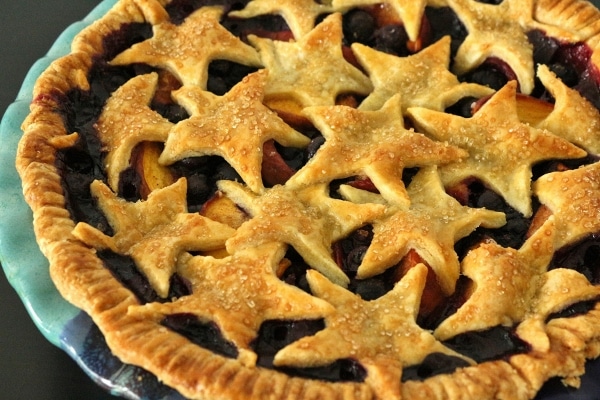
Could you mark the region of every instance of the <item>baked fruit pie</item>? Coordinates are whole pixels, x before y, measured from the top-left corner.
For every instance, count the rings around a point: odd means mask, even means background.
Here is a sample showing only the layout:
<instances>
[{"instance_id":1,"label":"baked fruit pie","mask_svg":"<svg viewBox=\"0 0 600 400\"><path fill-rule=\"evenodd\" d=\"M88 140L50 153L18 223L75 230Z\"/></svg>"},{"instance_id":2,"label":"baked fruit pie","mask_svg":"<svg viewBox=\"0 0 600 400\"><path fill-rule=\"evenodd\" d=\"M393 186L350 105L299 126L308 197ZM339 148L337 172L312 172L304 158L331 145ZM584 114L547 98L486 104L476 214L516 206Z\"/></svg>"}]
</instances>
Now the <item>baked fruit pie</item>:
<instances>
[{"instance_id":1,"label":"baked fruit pie","mask_svg":"<svg viewBox=\"0 0 600 400\"><path fill-rule=\"evenodd\" d=\"M340 0L322 1L300 0L120 0L106 15L76 37L70 54L54 62L38 80L16 160L40 248L49 260L52 279L63 296L92 316L117 358L148 370L186 397L196 399L529 399L552 377L577 388L587 360L600 355L600 88L600 12L582 0L422 0L416 1Z\"/></svg>"}]
</instances>

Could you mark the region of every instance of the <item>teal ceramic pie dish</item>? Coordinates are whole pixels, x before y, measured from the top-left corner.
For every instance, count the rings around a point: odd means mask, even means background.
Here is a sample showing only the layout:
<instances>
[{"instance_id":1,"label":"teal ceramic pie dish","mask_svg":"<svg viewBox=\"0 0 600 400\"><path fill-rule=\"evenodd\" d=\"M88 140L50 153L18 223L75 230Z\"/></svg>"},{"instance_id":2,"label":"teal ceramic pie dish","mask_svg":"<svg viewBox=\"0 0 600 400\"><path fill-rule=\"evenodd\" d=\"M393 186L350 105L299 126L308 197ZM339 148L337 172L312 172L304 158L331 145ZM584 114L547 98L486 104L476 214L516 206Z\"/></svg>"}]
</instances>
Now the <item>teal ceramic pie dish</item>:
<instances>
[{"instance_id":1,"label":"teal ceramic pie dish","mask_svg":"<svg viewBox=\"0 0 600 400\"><path fill-rule=\"evenodd\" d=\"M0 125L0 222L0 261L8 280L21 299L36 326L48 341L66 351L93 380L113 394L130 399L181 399L180 395L160 384L155 377L138 368L123 364L111 354L98 330L87 315L64 300L55 288L49 276L47 261L38 248L32 227L32 214L22 195L20 179L15 168L16 151L22 132L20 126L29 111L29 106L35 81L52 61L68 53L74 36L84 28L103 15L115 4L117 0L104 0L86 18L68 27L57 39L45 57L37 61L27 74L15 102L8 107Z\"/></svg>"},{"instance_id":2,"label":"teal ceramic pie dish","mask_svg":"<svg viewBox=\"0 0 600 400\"><path fill-rule=\"evenodd\" d=\"M112 394L130 399L143 400L179 400L184 398L173 390L163 385L151 374L139 368L121 363L108 349L100 332L87 315L64 300L54 286L49 275L47 261L38 248L32 227L32 214L22 195L20 179L15 168L16 151L22 132L20 126L28 113L34 84L38 77L52 61L68 53L74 36L84 28L107 12L118 0L104 0L84 19L72 25L60 35L45 57L35 63L27 75L14 103L7 109L0 125L0 236L0 261L8 280L18 294L35 324L48 341L67 352L93 380ZM588 371L582 381L582 387L578 390L566 388L557 380L549 382L538 396L539 400L597 399L600 392L600 384L597 378L600 374L600 361L588 363Z\"/></svg>"}]
</instances>

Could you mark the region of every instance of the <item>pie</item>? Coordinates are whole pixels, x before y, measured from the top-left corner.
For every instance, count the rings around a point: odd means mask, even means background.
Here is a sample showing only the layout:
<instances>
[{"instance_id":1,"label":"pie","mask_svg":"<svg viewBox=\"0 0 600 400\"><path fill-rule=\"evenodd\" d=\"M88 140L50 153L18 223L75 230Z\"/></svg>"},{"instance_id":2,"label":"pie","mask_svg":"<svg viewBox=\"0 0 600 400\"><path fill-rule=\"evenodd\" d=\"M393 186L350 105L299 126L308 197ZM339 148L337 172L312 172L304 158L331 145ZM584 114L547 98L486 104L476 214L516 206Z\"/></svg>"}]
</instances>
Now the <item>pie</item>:
<instances>
[{"instance_id":1,"label":"pie","mask_svg":"<svg viewBox=\"0 0 600 400\"><path fill-rule=\"evenodd\" d=\"M38 79L16 160L40 248L49 260L51 277L63 297L92 316L117 358L147 370L189 399L530 399L553 377L577 388L587 360L600 356L600 83L600 11L583 0L388 0L222 0L120 0L107 14L75 37L70 54L54 62Z\"/></svg>"}]
</instances>

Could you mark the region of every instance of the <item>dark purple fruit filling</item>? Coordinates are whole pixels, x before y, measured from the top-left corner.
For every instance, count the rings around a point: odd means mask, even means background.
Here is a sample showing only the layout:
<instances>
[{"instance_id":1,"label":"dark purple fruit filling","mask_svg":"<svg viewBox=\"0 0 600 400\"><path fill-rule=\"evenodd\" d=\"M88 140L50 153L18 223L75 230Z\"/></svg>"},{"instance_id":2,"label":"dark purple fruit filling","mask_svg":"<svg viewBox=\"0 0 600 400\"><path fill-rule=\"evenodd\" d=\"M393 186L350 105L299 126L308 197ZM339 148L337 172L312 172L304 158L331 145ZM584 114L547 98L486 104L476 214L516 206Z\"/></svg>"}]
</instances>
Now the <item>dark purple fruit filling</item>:
<instances>
[{"instance_id":1,"label":"dark purple fruit filling","mask_svg":"<svg viewBox=\"0 0 600 400\"><path fill-rule=\"evenodd\" d=\"M370 301L381 297L393 289L395 283L399 280L397 268L389 268L381 274L365 279L356 279L356 273L373 238L372 226L368 225L358 229L347 237L334 244L334 253L338 264L350 279L348 290L360 296L363 300Z\"/></svg>"},{"instance_id":2,"label":"dark purple fruit filling","mask_svg":"<svg viewBox=\"0 0 600 400\"><path fill-rule=\"evenodd\" d=\"M440 353L431 353L423 360L421 364L409 367L403 369L402 378L402 382L411 381L421 381L434 376L442 374L450 374L460 368L466 367L470 366L468 362L461 358Z\"/></svg>"},{"instance_id":3,"label":"dark purple fruit filling","mask_svg":"<svg viewBox=\"0 0 600 400\"><path fill-rule=\"evenodd\" d=\"M562 318L569 318L574 317L585 314L594 309L596 305L600 299L594 299L592 300L579 302L568 307L556 313L551 314L547 319L546 322L553 319Z\"/></svg>"},{"instance_id":4,"label":"dark purple fruit filling","mask_svg":"<svg viewBox=\"0 0 600 400\"><path fill-rule=\"evenodd\" d=\"M357 361L353 359L340 359L329 365L320 367L301 368L279 367L276 370L286 373L287 375L301 377L307 379L312 379L333 382L363 382L367 375L367 373L363 366Z\"/></svg>"},{"instance_id":5,"label":"dark purple fruit filling","mask_svg":"<svg viewBox=\"0 0 600 400\"><path fill-rule=\"evenodd\" d=\"M185 177L187 180L187 198L188 212L198 212L206 202L216 193L216 182L222 180L243 181L238 173L222 158L218 156L203 156L201 157L192 157L181 160L172 165L171 169L175 178Z\"/></svg>"},{"instance_id":6,"label":"dark purple fruit filling","mask_svg":"<svg viewBox=\"0 0 600 400\"><path fill-rule=\"evenodd\" d=\"M302 166L306 164L307 160L307 149L288 147L283 146L276 142L274 144L277 151L280 155L286 164L294 171L299 170Z\"/></svg>"},{"instance_id":7,"label":"dark purple fruit filling","mask_svg":"<svg viewBox=\"0 0 600 400\"><path fill-rule=\"evenodd\" d=\"M472 245L479 242L485 238L490 238L494 240L503 247L509 247L517 249L524 243L531 222L531 218L526 218L519 212L506 203L504 199L500 195L488 188L476 179L475 181L468 185L469 195L467 206L475 208L484 208L505 213L507 222L504 226L494 229L485 228L481 227L477 229L470 235L460 240L456 243L455 248L459 257L471 248Z\"/></svg>"},{"instance_id":8,"label":"dark purple fruit filling","mask_svg":"<svg viewBox=\"0 0 600 400\"><path fill-rule=\"evenodd\" d=\"M578 159L554 160L549 160L538 163L532 167L532 180L536 180L540 177L545 174L554 172L563 171L567 169L571 170L600 161L600 157L590 154L585 157Z\"/></svg>"},{"instance_id":9,"label":"dark purple fruit filling","mask_svg":"<svg viewBox=\"0 0 600 400\"><path fill-rule=\"evenodd\" d=\"M256 36L270 38L276 40L280 40L287 41L294 38L285 20L280 15L265 15L251 18L236 18L227 16L220 22L224 27L233 34L245 42L247 42L247 36L251 34Z\"/></svg>"},{"instance_id":10,"label":"dark purple fruit filling","mask_svg":"<svg viewBox=\"0 0 600 400\"><path fill-rule=\"evenodd\" d=\"M599 88L600 80L600 73L597 67L591 63L591 49L585 43L578 43L572 44L566 43L562 43L556 39L547 37L544 33L536 30L528 33L528 37L534 48L534 62L546 64L563 82L566 85L579 91L581 95L593 104L596 108L600 108L600 92ZM537 80L533 95L540 98L550 100L552 97L544 88L539 80Z\"/></svg>"},{"instance_id":11,"label":"dark purple fruit filling","mask_svg":"<svg viewBox=\"0 0 600 400\"><path fill-rule=\"evenodd\" d=\"M432 311L426 315L419 315L417 319L417 324L424 329L427 329L433 331L445 320L452 315L465 303L469 296L469 292L472 284L472 280L462 274L457 281L454 293L449 296L439 303L437 305Z\"/></svg>"},{"instance_id":12,"label":"dark purple fruit filling","mask_svg":"<svg viewBox=\"0 0 600 400\"><path fill-rule=\"evenodd\" d=\"M257 365L267 368L278 370L292 376L336 382L362 382L366 377L366 371L358 362L352 359L340 359L329 365L318 367L305 368L291 367L278 367L273 365L273 359L277 352L286 346L304 337L313 335L325 328L324 320L283 321L275 320L267 321L262 324L257 337L252 344L252 348L258 355Z\"/></svg>"},{"instance_id":13,"label":"dark purple fruit filling","mask_svg":"<svg viewBox=\"0 0 600 400\"><path fill-rule=\"evenodd\" d=\"M549 269L562 268L572 269L579 272L585 276L591 283L596 285L600 284L600 233L590 235L576 243L566 246L562 249L556 252L550 264Z\"/></svg>"},{"instance_id":14,"label":"dark purple fruit filling","mask_svg":"<svg viewBox=\"0 0 600 400\"><path fill-rule=\"evenodd\" d=\"M365 10L359 9L355 9L348 12L343 15L343 29L344 39L347 45L349 45L356 42L367 45L371 44L374 33L377 27L377 23L372 14Z\"/></svg>"},{"instance_id":15,"label":"dark purple fruit filling","mask_svg":"<svg viewBox=\"0 0 600 400\"><path fill-rule=\"evenodd\" d=\"M460 46L464 41L468 33L463 23L453 11L448 7L435 8L431 7L426 7L425 12L426 19L431 27L431 43L435 43L442 38L447 35L451 37L451 55L454 56Z\"/></svg>"},{"instance_id":16,"label":"dark purple fruit filling","mask_svg":"<svg viewBox=\"0 0 600 400\"><path fill-rule=\"evenodd\" d=\"M220 330L216 324L212 322L202 322L193 314L181 313L166 316L161 322L162 325L174 331L183 336L195 344L201 347L228 358L238 358L238 351L235 345L224 338Z\"/></svg>"},{"instance_id":17,"label":"dark purple fruit filling","mask_svg":"<svg viewBox=\"0 0 600 400\"><path fill-rule=\"evenodd\" d=\"M398 56L408 56L410 52L407 45L408 37L403 25L399 24L389 24L379 28L374 32L371 46L375 49L386 53Z\"/></svg>"},{"instance_id":18,"label":"dark purple fruit filling","mask_svg":"<svg viewBox=\"0 0 600 400\"><path fill-rule=\"evenodd\" d=\"M485 61L485 62L475 69L467 74L460 77L461 80L487 86L495 90L498 90L505 86L512 77L507 74L506 69L500 67L497 63Z\"/></svg>"},{"instance_id":19,"label":"dark purple fruit filling","mask_svg":"<svg viewBox=\"0 0 600 400\"><path fill-rule=\"evenodd\" d=\"M153 36L152 24L146 23L127 23L122 25L120 29L109 35L104 38L103 43L104 53L102 54L102 58L107 61L111 60L124 50L135 44L143 41Z\"/></svg>"},{"instance_id":20,"label":"dark purple fruit filling","mask_svg":"<svg viewBox=\"0 0 600 400\"><path fill-rule=\"evenodd\" d=\"M293 248L289 246L285 257L290 263L290 264L279 278L286 283L297 287L310 294L311 292L306 276L306 271L311 268Z\"/></svg>"},{"instance_id":21,"label":"dark purple fruit filling","mask_svg":"<svg viewBox=\"0 0 600 400\"><path fill-rule=\"evenodd\" d=\"M256 338L251 345L252 349L258 354L257 365L270 368L273 368L273 361L275 354L286 346L306 336L311 336L324 329L325 325L322 319L316 320L302 320L298 321L274 320L263 322Z\"/></svg>"},{"instance_id":22,"label":"dark purple fruit filling","mask_svg":"<svg viewBox=\"0 0 600 400\"><path fill-rule=\"evenodd\" d=\"M80 148L84 146L81 141L74 147L57 152L57 157L56 164L62 176L62 185L64 189L66 206L70 213L72 218L77 221L84 221L99 230L108 235L112 235L113 232L105 216L98 208L95 198L91 195L90 186L94 179L102 179L104 176L102 172L101 167L87 152Z\"/></svg>"},{"instance_id":23,"label":"dark purple fruit filling","mask_svg":"<svg viewBox=\"0 0 600 400\"><path fill-rule=\"evenodd\" d=\"M554 57L560 46L560 42L554 38L546 36L544 32L540 30L532 30L527 33L528 39L533 46L533 58L535 65L542 64L550 65Z\"/></svg>"},{"instance_id":24,"label":"dark purple fruit filling","mask_svg":"<svg viewBox=\"0 0 600 400\"><path fill-rule=\"evenodd\" d=\"M163 300L154 290L151 286L147 278L140 272L132 258L127 256L121 255L108 250L102 250L97 252L97 256L102 260L105 266L121 284L130 290L138 299L143 304L154 302L167 302L177 298L191 294L192 292L190 283L182 277L176 274L171 277L169 295Z\"/></svg>"},{"instance_id":25,"label":"dark purple fruit filling","mask_svg":"<svg viewBox=\"0 0 600 400\"><path fill-rule=\"evenodd\" d=\"M473 114L475 104L478 99L474 97L466 97L461 99L452 105L445 109L445 112L451 114L465 118L470 118Z\"/></svg>"},{"instance_id":26,"label":"dark purple fruit filling","mask_svg":"<svg viewBox=\"0 0 600 400\"><path fill-rule=\"evenodd\" d=\"M325 139L322 135L318 135L313 138L309 144L306 149L307 155L306 154L307 161L313 157L321 146L325 143Z\"/></svg>"},{"instance_id":27,"label":"dark purple fruit filling","mask_svg":"<svg viewBox=\"0 0 600 400\"><path fill-rule=\"evenodd\" d=\"M130 202L135 202L143 199L142 193L142 178L135 168L130 167L121 172L119 180L118 196Z\"/></svg>"},{"instance_id":28,"label":"dark purple fruit filling","mask_svg":"<svg viewBox=\"0 0 600 400\"><path fill-rule=\"evenodd\" d=\"M497 326L487 330L464 333L442 343L448 347L459 353L468 357L479 363L507 358L515 354L524 353L529 352L529 345L525 342L518 338L511 327Z\"/></svg>"},{"instance_id":29,"label":"dark purple fruit filling","mask_svg":"<svg viewBox=\"0 0 600 400\"><path fill-rule=\"evenodd\" d=\"M209 76L206 89L220 96L226 93L246 76L253 72L257 71L257 68L251 67L225 60L215 60L209 64Z\"/></svg>"}]
</instances>

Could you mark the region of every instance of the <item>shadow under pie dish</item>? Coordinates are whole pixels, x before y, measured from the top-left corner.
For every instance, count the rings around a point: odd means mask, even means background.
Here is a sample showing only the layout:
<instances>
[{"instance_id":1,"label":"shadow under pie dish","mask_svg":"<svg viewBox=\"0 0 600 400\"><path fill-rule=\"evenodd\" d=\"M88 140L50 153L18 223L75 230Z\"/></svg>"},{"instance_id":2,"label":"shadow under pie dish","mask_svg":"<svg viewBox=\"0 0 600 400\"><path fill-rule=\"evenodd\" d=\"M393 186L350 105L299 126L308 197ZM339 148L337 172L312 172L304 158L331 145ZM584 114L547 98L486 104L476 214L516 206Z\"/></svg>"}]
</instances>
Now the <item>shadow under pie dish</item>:
<instances>
[{"instance_id":1,"label":"shadow under pie dish","mask_svg":"<svg viewBox=\"0 0 600 400\"><path fill-rule=\"evenodd\" d=\"M576 387L586 359L598 356L598 279L595 258L598 247L598 129L597 10L585 1L483 3L472 1L391 2L358 1L334 2L167 2L123 1L75 38L71 54L57 61L39 78L17 157L26 199L34 211L34 226L41 250L49 258L52 278L63 296L92 316L117 358L146 369L188 398L477 398L532 398L545 381L555 376Z\"/></svg>"}]
</instances>

